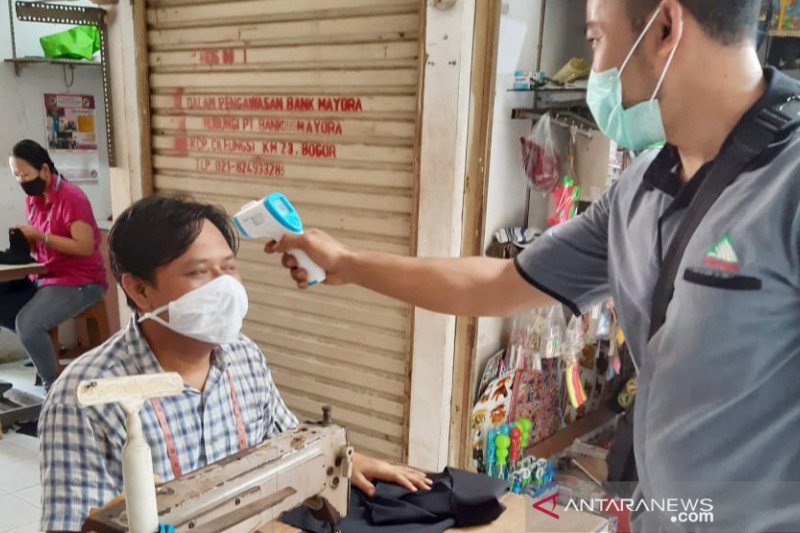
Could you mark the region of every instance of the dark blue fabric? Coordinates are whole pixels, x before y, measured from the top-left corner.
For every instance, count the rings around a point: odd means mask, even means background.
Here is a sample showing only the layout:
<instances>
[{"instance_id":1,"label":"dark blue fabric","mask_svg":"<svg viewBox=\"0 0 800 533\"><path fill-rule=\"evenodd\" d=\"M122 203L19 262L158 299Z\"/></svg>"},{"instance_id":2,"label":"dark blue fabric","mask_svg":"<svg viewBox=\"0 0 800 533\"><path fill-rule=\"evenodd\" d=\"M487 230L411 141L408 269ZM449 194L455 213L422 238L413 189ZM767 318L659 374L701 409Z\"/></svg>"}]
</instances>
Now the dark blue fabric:
<instances>
[{"instance_id":1,"label":"dark blue fabric","mask_svg":"<svg viewBox=\"0 0 800 533\"><path fill-rule=\"evenodd\" d=\"M459 470L447 468L441 473L430 476L433 482L431 490L413 493L398 485L377 482L375 496L370 498L356 488L351 489L349 514L338 526L343 533L439 533L453 527L462 527L491 523L506 509L498 500L508 486L505 481ZM330 533L329 526L313 518L305 507L300 507L284 514L283 522L311 533Z\"/></svg>"}]
</instances>

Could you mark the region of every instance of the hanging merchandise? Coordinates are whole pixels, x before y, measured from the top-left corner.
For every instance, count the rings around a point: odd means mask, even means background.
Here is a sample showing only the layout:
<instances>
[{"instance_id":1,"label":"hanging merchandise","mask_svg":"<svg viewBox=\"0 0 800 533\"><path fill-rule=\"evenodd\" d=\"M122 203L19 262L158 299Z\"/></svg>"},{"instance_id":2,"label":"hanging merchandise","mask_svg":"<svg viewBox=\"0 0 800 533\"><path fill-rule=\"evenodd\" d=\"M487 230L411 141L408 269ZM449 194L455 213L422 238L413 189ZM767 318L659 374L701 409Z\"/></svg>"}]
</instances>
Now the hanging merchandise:
<instances>
[{"instance_id":1,"label":"hanging merchandise","mask_svg":"<svg viewBox=\"0 0 800 533\"><path fill-rule=\"evenodd\" d=\"M615 144L612 144L608 171L608 175L605 186L607 190L615 183L617 182L624 172L628 169L635 159L635 153L629 150L620 147Z\"/></svg>"},{"instance_id":2,"label":"hanging merchandise","mask_svg":"<svg viewBox=\"0 0 800 533\"><path fill-rule=\"evenodd\" d=\"M608 379L607 393L603 400L611 410L618 413L628 410L632 407L636 389L636 370L631 358L624 336L620 327L614 326L615 333L610 339L608 372L614 375Z\"/></svg>"},{"instance_id":3,"label":"hanging merchandise","mask_svg":"<svg viewBox=\"0 0 800 533\"><path fill-rule=\"evenodd\" d=\"M505 372L505 350L500 350L489 358L485 366L478 388L476 395L476 401L483 394L490 383L501 374Z\"/></svg>"},{"instance_id":4,"label":"hanging merchandise","mask_svg":"<svg viewBox=\"0 0 800 533\"><path fill-rule=\"evenodd\" d=\"M539 340L544 330L544 318L539 310L532 310L516 316L513 322L508 345L508 368L514 370L539 366L537 361L541 359Z\"/></svg>"},{"instance_id":5,"label":"hanging merchandise","mask_svg":"<svg viewBox=\"0 0 800 533\"><path fill-rule=\"evenodd\" d=\"M530 438L531 444L536 444L554 435L563 425L562 420L560 379L561 373L560 369L561 361L559 357L554 359L541 359L539 368L532 367L518 371L515 378L510 419L517 419L523 418L531 420Z\"/></svg>"},{"instance_id":6,"label":"hanging merchandise","mask_svg":"<svg viewBox=\"0 0 800 533\"><path fill-rule=\"evenodd\" d=\"M561 185L554 188L551 193L551 197L553 205L553 210L547 219L549 226L553 227L563 223L574 217L576 212L580 195L580 187L575 185L574 180L569 176L565 176Z\"/></svg>"},{"instance_id":7,"label":"hanging merchandise","mask_svg":"<svg viewBox=\"0 0 800 533\"><path fill-rule=\"evenodd\" d=\"M623 390L618 394L617 399L620 408L626 410L630 409L633 404L635 398L637 382L637 378L633 377L626 384Z\"/></svg>"},{"instance_id":8,"label":"hanging merchandise","mask_svg":"<svg viewBox=\"0 0 800 533\"><path fill-rule=\"evenodd\" d=\"M562 356L564 359L566 386L570 402L573 408L577 409L583 405L587 401L586 393L583 386L580 371L580 364L579 360L582 354L584 346L583 324L581 318L573 316L567 329L564 339L564 345L562 351Z\"/></svg>"},{"instance_id":9,"label":"hanging merchandise","mask_svg":"<svg viewBox=\"0 0 800 533\"><path fill-rule=\"evenodd\" d=\"M611 359L611 365L616 375L620 375L622 370L621 365L622 367L621 349L625 344L625 338L624 333L621 327L617 326L613 344L615 348L614 355Z\"/></svg>"},{"instance_id":10,"label":"hanging merchandise","mask_svg":"<svg viewBox=\"0 0 800 533\"><path fill-rule=\"evenodd\" d=\"M546 309L529 311L516 317L511 335L508 349L509 367L518 368L513 387L510 420L523 418L532 420L530 439L533 445L554 435L562 427L561 394L561 365L560 350L564 331L566 326L562 309L559 304Z\"/></svg>"},{"instance_id":11,"label":"hanging merchandise","mask_svg":"<svg viewBox=\"0 0 800 533\"><path fill-rule=\"evenodd\" d=\"M528 136L521 138L522 160L523 168L529 180L529 186L533 189L545 193L549 192L558 182L561 175L560 156L552 126L552 119L548 113L537 122Z\"/></svg>"},{"instance_id":12,"label":"hanging merchandise","mask_svg":"<svg viewBox=\"0 0 800 533\"><path fill-rule=\"evenodd\" d=\"M491 382L477 401L472 411L471 424L473 435L473 456L476 468L480 471L484 471L485 464L485 445L491 430L507 422L509 418L512 400L512 388L514 381L515 372L512 371L504 374Z\"/></svg>"},{"instance_id":13,"label":"hanging merchandise","mask_svg":"<svg viewBox=\"0 0 800 533\"><path fill-rule=\"evenodd\" d=\"M542 339L541 351L544 359L555 359L560 356L566 328L566 323L561 305L555 305L545 310L544 332Z\"/></svg>"},{"instance_id":14,"label":"hanging merchandise","mask_svg":"<svg viewBox=\"0 0 800 533\"><path fill-rule=\"evenodd\" d=\"M573 124L569 128L569 140L567 158L566 156L567 164L567 168L570 176L576 176L580 178L577 174L576 156L577 152L577 137L578 129L577 125Z\"/></svg>"},{"instance_id":15,"label":"hanging merchandise","mask_svg":"<svg viewBox=\"0 0 800 533\"><path fill-rule=\"evenodd\" d=\"M507 370L516 370L534 367L541 370L541 360L559 358L562 339L566 326L562 309L560 305L555 305L548 308L528 311L517 316L514 320L509 341L507 355Z\"/></svg>"},{"instance_id":16,"label":"hanging merchandise","mask_svg":"<svg viewBox=\"0 0 800 533\"><path fill-rule=\"evenodd\" d=\"M610 300L602 304L595 306L585 315L586 327L586 344L595 344L599 341L604 341L609 339L611 335L611 327L614 320L613 315L613 304Z\"/></svg>"},{"instance_id":17,"label":"hanging merchandise","mask_svg":"<svg viewBox=\"0 0 800 533\"><path fill-rule=\"evenodd\" d=\"M530 483L530 474L520 470L526 450L550 438L570 423L600 408L601 403L617 396L629 375L619 376L621 367L617 344L618 336L613 304L606 302L585 316L572 318L567 327L563 308L560 304L544 309L529 310L515 317L506 351L494 354L487 363L478 386L479 394L472 412L472 455L476 470L507 480L511 489L520 490ZM613 388L609 383L613 378L616 382ZM542 482L536 487L542 490Z\"/></svg>"}]
</instances>

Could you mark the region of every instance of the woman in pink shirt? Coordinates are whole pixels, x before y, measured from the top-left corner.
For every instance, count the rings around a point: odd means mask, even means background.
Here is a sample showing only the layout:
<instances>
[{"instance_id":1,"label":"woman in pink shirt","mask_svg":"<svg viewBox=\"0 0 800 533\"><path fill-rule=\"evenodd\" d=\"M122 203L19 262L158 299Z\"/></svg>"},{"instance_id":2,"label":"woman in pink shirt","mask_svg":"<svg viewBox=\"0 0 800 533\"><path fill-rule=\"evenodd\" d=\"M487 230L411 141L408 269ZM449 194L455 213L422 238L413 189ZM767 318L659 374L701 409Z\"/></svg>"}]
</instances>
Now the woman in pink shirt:
<instances>
[{"instance_id":1,"label":"woman in pink shirt","mask_svg":"<svg viewBox=\"0 0 800 533\"><path fill-rule=\"evenodd\" d=\"M57 171L47 151L39 144L30 140L23 140L15 145L8 161L17 181L26 194L26 215L28 224L19 228L28 240L35 260L46 265L47 273L31 279L5 284L0 288L0 326L16 331L42 379L44 387L48 390L57 377L56 357L48 331L101 300L106 286L106 275L99 249L100 235L89 200L80 188L64 179Z\"/></svg>"}]
</instances>

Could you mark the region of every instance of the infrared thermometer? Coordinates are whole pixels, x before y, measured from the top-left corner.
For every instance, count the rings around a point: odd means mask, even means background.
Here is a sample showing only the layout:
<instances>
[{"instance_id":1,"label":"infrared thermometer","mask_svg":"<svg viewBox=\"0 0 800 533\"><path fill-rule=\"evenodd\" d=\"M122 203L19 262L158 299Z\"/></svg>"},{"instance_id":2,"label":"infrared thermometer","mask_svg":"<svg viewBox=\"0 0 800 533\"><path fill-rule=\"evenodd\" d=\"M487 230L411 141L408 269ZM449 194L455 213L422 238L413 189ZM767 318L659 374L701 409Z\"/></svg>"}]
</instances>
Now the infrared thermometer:
<instances>
[{"instance_id":1,"label":"infrared thermometer","mask_svg":"<svg viewBox=\"0 0 800 533\"><path fill-rule=\"evenodd\" d=\"M303 234L303 224L296 210L286 196L277 192L269 195L261 200L251 202L243 206L233 218L234 225L244 238L261 238L266 237L279 242L286 233ZM287 252L296 259L298 267L307 271L309 287L324 282L326 278L326 272L309 258L303 250L294 249Z\"/></svg>"}]
</instances>

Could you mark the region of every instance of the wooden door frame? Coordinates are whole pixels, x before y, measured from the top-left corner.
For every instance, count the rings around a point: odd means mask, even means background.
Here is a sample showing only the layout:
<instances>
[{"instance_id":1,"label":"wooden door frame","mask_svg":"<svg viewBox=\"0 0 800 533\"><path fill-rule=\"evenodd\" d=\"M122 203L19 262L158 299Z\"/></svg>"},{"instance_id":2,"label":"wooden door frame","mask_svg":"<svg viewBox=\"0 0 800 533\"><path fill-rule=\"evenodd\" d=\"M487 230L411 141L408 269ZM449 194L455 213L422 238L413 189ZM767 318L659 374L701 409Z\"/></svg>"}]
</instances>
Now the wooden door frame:
<instances>
[{"instance_id":1,"label":"wooden door frame","mask_svg":"<svg viewBox=\"0 0 800 533\"><path fill-rule=\"evenodd\" d=\"M502 0L487 0L476 5L473 45L473 66L471 75L470 122L469 126L463 212L461 257L483 255L484 226L494 111L497 55ZM455 345L453 368L453 389L451 401L449 464L461 468L469 468L471 455L470 417L475 376L477 318L473 317L458 317L456 322Z\"/></svg>"},{"instance_id":2,"label":"wooden door frame","mask_svg":"<svg viewBox=\"0 0 800 533\"><path fill-rule=\"evenodd\" d=\"M154 181L152 155L151 102L149 75L149 58L147 24L147 9L146 0L133 0L135 60L136 64L136 87L138 107L138 115L140 127L139 136L142 194L145 197L152 195L154 191Z\"/></svg>"},{"instance_id":3,"label":"wooden door frame","mask_svg":"<svg viewBox=\"0 0 800 533\"><path fill-rule=\"evenodd\" d=\"M419 54L417 62L418 74L417 97L417 108L415 118L415 132L414 151L415 155L413 189L412 194L413 211L411 216L412 224L410 240L411 244L410 256L417 256L419 224L421 152L422 140L422 121L424 113L424 100L427 26L427 0L419 0L420 5L419 44ZM405 397L403 419L403 447L402 460L404 464L408 462L411 437L411 411L412 379L414 352L414 334L416 320L414 307L408 305L408 344L406 359Z\"/></svg>"}]
</instances>

